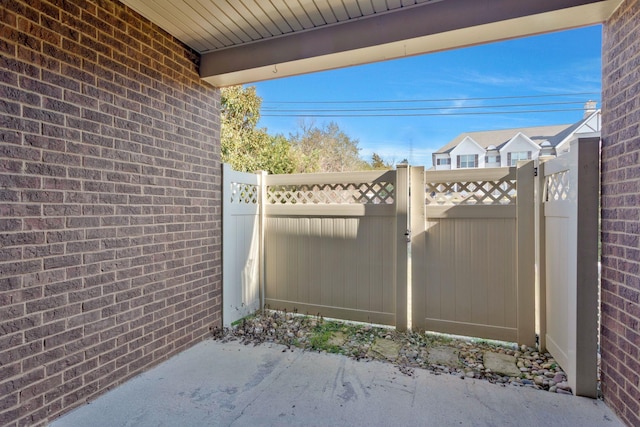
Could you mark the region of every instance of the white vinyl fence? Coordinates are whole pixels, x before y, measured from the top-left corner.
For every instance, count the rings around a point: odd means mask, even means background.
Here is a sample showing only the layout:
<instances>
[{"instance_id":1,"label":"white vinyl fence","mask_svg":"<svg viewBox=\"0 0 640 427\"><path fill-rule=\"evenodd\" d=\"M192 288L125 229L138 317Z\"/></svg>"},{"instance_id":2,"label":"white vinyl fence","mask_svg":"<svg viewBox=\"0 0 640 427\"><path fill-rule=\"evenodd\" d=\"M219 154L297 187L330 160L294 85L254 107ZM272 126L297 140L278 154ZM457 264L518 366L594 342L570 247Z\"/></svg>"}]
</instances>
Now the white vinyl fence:
<instances>
[{"instance_id":1,"label":"white vinyl fence","mask_svg":"<svg viewBox=\"0 0 640 427\"><path fill-rule=\"evenodd\" d=\"M233 322L254 312L260 308L261 261L261 207L262 175L233 171L230 165L224 164L223 171L223 325L229 325Z\"/></svg>"}]
</instances>

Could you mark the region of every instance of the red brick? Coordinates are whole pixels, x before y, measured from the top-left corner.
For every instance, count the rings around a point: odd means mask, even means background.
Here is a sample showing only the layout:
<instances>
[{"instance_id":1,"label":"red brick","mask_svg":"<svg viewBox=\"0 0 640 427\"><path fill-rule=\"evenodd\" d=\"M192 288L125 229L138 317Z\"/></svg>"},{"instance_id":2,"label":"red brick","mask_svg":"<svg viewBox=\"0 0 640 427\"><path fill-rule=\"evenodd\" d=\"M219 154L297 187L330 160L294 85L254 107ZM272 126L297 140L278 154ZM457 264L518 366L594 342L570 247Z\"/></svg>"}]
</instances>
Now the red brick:
<instances>
[{"instance_id":1,"label":"red brick","mask_svg":"<svg viewBox=\"0 0 640 427\"><path fill-rule=\"evenodd\" d=\"M220 310L219 297L196 289L204 285L219 287L219 273L203 280L201 271L210 264L199 262L205 254L220 264L220 241L203 241L205 235L219 235L219 208L213 215L203 216L201 207L219 204L219 155L202 149L219 151L216 135L218 92L201 81L197 73L197 55L119 3L109 0L74 0L66 2L11 0L10 8L0 8L0 20L4 26L0 44L0 125L3 129L0 140L0 198L7 203L0 207L0 230L3 247L0 251L0 271L17 275L0 279L0 319L0 358L18 359L0 367L1 388L0 424L40 425L94 395L98 390L124 380L206 336L210 322L220 321L206 313ZM216 159L204 168L204 159ZM186 129L179 135L176 126ZM145 52L135 50L145 45Z\"/></svg>"},{"instance_id":2,"label":"red brick","mask_svg":"<svg viewBox=\"0 0 640 427\"><path fill-rule=\"evenodd\" d=\"M44 268L45 270L78 265L80 265L82 261L82 257L79 253L74 255L68 255L60 256L49 258L44 258Z\"/></svg>"},{"instance_id":3,"label":"red brick","mask_svg":"<svg viewBox=\"0 0 640 427\"><path fill-rule=\"evenodd\" d=\"M97 367L98 363L96 359L90 359L81 364L76 365L69 369L64 372L64 381L66 382L70 381L74 378L79 377L83 375L87 372L89 372Z\"/></svg>"},{"instance_id":4,"label":"red brick","mask_svg":"<svg viewBox=\"0 0 640 427\"><path fill-rule=\"evenodd\" d=\"M44 325L31 329L25 331L25 338L28 342L51 336L57 333L64 331L65 327L65 321L61 320L56 322ZM40 343L40 341L37 342Z\"/></svg>"},{"instance_id":5,"label":"red brick","mask_svg":"<svg viewBox=\"0 0 640 427\"><path fill-rule=\"evenodd\" d=\"M51 363L46 366L46 370L47 376L51 376L59 373L64 371L69 368L83 362L85 358L84 354L81 352L79 353L69 354L65 357L57 360Z\"/></svg>"},{"instance_id":6,"label":"red brick","mask_svg":"<svg viewBox=\"0 0 640 427\"><path fill-rule=\"evenodd\" d=\"M28 357L22 359L22 370L27 371L39 366L45 365L55 360L61 359L65 356L65 352L63 348L57 348L44 352L35 354Z\"/></svg>"},{"instance_id":7,"label":"red brick","mask_svg":"<svg viewBox=\"0 0 640 427\"><path fill-rule=\"evenodd\" d=\"M18 399L19 393L15 392L11 394L6 396L0 397L0 410L5 410L17 405L18 403Z\"/></svg>"},{"instance_id":8,"label":"red brick","mask_svg":"<svg viewBox=\"0 0 640 427\"><path fill-rule=\"evenodd\" d=\"M62 375L56 375L45 379L22 389L20 393L20 399L23 400L31 399L35 397L39 396L48 390L56 387L62 384Z\"/></svg>"},{"instance_id":9,"label":"red brick","mask_svg":"<svg viewBox=\"0 0 640 427\"><path fill-rule=\"evenodd\" d=\"M640 146L637 142L637 131L640 118L634 110L639 98L637 75L640 63L628 61L628 53L638 51L640 40L629 35L640 30L640 3L636 0L625 0L604 25L603 50L603 137L602 168L604 172L602 180L602 217L607 219L602 222L603 272L602 299L602 336L605 341L602 346L602 379L605 400L628 425L640 425L639 403L640 387L637 375L637 356L640 346L640 336L637 331L640 308L640 268L637 262L638 250L637 222L640 215L637 207L640 190L640 175L637 171L637 162L640 157Z\"/></svg>"},{"instance_id":10,"label":"red brick","mask_svg":"<svg viewBox=\"0 0 640 427\"><path fill-rule=\"evenodd\" d=\"M98 385L96 382L83 387L79 389L75 390L71 393L65 396L63 400L63 406L70 406L75 404L78 402L82 402L88 397L95 393L98 389Z\"/></svg>"},{"instance_id":11,"label":"red brick","mask_svg":"<svg viewBox=\"0 0 640 427\"><path fill-rule=\"evenodd\" d=\"M0 396L10 393L14 391L19 391L28 386L36 382L45 378L44 368L39 368L32 371L25 373L17 379L8 380L4 382L0 382Z\"/></svg>"},{"instance_id":12,"label":"red brick","mask_svg":"<svg viewBox=\"0 0 640 427\"><path fill-rule=\"evenodd\" d=\"M42 351L42 342L32 342L20 346L11 348L7 350L0 352L0 365L7 365L13 362L18 362L20 361L29 355Z\"/></svg>"}]
</instances>

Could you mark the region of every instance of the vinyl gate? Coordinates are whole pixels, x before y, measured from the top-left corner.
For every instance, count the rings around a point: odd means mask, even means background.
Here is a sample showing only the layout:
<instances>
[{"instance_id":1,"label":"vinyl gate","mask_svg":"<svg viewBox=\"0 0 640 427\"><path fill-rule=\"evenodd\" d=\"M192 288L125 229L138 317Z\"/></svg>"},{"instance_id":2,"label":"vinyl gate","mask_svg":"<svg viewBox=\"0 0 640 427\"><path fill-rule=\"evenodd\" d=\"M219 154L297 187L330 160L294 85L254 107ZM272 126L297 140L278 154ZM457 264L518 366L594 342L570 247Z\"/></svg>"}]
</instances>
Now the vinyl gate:
<instances>
[{"instance_id":1,"label":"vinyl gate","mask_svg":"<svg viewBox=\"0 0 640 427\"><path fill-rule=\"evenodd\" d=\"M542 346L547 348L567 373L570 386L577 395L595 397L597 393L598 299L598 214L599 176L599 138L586 138L572 144L569 153L540 165L541 204L539 233L541 253L539 253L541 314L540 334Z\"/></svg>"},{"instance_id":2,"label":"vinyl gate","mask_svg":"<svg viewBox=\"0 0 640 427\"><path fill-rule=\"evenodd\" d=\"M528 162L519 167L438 171L425 171L421 168L413 168L411 185L412 265L412 325L417 329L516 342L529 345L535 345L534 222L534 175L533 162Z\"/></svg>"}]
</instances>

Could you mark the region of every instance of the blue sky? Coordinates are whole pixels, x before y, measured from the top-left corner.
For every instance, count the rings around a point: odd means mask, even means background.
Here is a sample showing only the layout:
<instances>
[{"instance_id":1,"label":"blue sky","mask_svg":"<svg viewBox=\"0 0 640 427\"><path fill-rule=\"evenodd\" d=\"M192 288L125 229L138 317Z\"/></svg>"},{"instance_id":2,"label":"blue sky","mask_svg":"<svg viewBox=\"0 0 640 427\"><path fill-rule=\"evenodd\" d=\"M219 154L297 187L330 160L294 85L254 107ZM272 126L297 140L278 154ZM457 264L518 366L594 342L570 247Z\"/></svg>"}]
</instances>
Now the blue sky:
<instances>
[{"instance_id":1,"label":"blue sky","mask_svg":"<svg viewBox=\"0 0 640 427\"><path fill-rule=\"evenodd\" d=\"M431 153L462 132L569 123L577 122L582 116L582 111L565 111L507 114L446 115L442 113L580 109L590 99L600 102L601 78L601 25L584 28L372 64L255 83L258 95L263 98L262 118L258 126L266 127L269 133L289 135L299 128L300 120L313 120L318 126L333 121L351 138L358 140L362 157L368 159L374 151L388 161L397 162L407 157L413 165L431 166ZM395 110L384 112L370 112L366 114L433 114L428 116L365 117L321 117L319 112L303 113L316 117L299 118L284 110L343 109L356 110L380 108ZM405 103L395 102L354 104L353 101L414 101ZM288 117L268 117L267 114L284 114ZM402 108L429 108L422 110L399 110ZM485 99L497 97L514 97L501 99ZM486 108L497 104L504 107ZM526 106L511 107L515 104Z\"/></svg>"}]
</instances>

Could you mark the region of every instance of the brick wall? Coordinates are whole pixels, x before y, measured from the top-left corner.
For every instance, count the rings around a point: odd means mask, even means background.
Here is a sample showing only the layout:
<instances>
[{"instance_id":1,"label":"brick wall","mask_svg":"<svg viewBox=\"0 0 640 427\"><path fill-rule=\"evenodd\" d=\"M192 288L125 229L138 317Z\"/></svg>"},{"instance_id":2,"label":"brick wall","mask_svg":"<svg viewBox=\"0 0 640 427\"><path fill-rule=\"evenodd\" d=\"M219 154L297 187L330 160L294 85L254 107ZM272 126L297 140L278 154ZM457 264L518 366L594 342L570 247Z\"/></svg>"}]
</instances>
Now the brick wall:
<instances>
[{"instance_id":1,"label":"brick wall","mask_svg":"<svg viewBox=\"0 0 640 427\"><path fill-rule=\"evenodd\" d=\"M2 0L0 12L0 425L40 425L206 337L210 327L220 323L221 268L220 231L219 92L198 79L197 55L120 3L109 0Z\"/></svg>"},{"instance_id":2,"label":"brick wall","mask_svg":"<svg viewBox=\"0 0 640 427\"><path fill-rule=\"evenodd\" d=\"M603 242L602 295L602 371L603 391L605 400L627 424L635 426L640 426L640 182L640 0L626 0L605 25L603 39L603 113L602 238Z\"/></svg>"}]
</instances>

